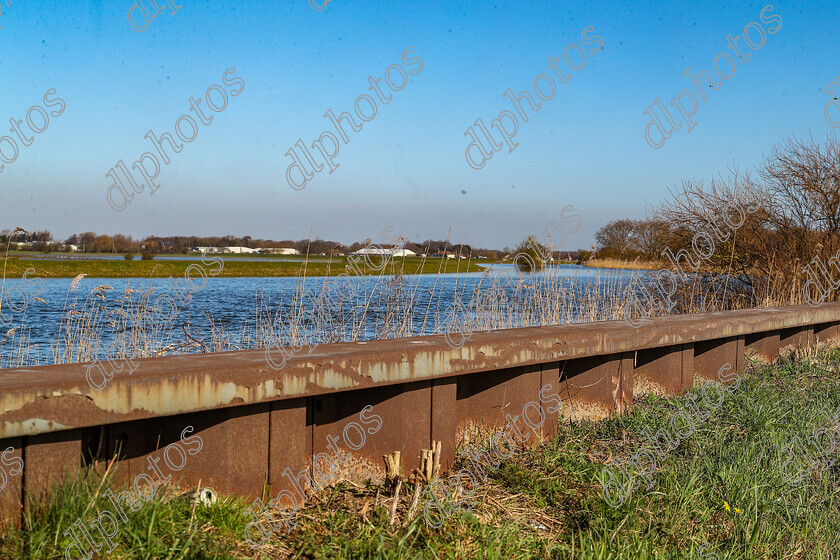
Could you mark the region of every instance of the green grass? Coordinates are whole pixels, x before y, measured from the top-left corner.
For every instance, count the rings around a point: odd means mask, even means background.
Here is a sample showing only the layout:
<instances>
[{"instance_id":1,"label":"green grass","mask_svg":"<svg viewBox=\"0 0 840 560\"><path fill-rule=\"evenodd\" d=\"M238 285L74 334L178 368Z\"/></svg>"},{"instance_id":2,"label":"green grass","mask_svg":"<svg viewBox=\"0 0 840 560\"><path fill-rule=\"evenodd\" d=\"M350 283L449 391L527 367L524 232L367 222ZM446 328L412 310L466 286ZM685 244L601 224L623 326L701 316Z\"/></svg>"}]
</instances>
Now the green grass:
<instances>
[{"instance_id":1,"label":"green grass","mask_svg":"<svg viewBox=\"0 0 840 560\"><path fill-rule=\"evenodd\" d=\"M30 256L51 258L64 257L89 257L93 258L100 257L115 257L122 258L124 252L56 252L44 253L40 251L25 251L10 249L9 254L10 258L16 256L21 258L32 257ZM207 253L207 256L222 255L226 258L252 258L254 257L272 259L281 259L300 258L304 255L289 255L254 253ZM166 256L166 257L183 255L180 253L155 253L154 257ZM329 259L328 255L310 255L310 258L321 259ZM183 256L201 257L201 253L191 252ZM143 251L133 251L135 258L139 259Z\"/></svg>"},{"instance_id":2,"label":"green grass","mask_svg":"<svg viewBox=\"0 0 840 560\"><path fill-rule=\"evenodd\" d=\"M792 487L782 478L783 449L795 434L804 440L820 425L818 414L827 404L834 410L840 403L840 350L822 348L818 352L790 354L769 366L751 362L738 390L728 394L721 406L711 411L711 416L661 462L652 490L636 489L619 508L610 507L602 498L600 481L604 467L613 457L627 457L641 446L640 430L647 426L655 431L685 402L686 396L643 399L621 418L561 425L557 435L534 448L522 449L495 469L488 470L490 483L481 488L473 510L453 514L437 529L428 528L421 515L408 523L405 519L413 487L404 484L394 526L389 526L387 508L391 501L391 491L346 484L321 492L295 518L297 525L290 533L276 536L258 553L243 545L244 502L229 498L219 505L196 509L191 523L191 508L182 498L155 501L136 514L129 527L121 528L116 558L329 558L646 559L697 559L700 546L708 546L703 557L720 559L828 559L840 557L840 468L813 469L800 486ZM58 558L61 533L91 503L95 482L83 484L78 482L52 494L49 504L35 508L28 520L29 532L10 530L0 540L0 558Z\"/></svg>"},{"instance_id":3,"label":"green grass","mask_svg":"<svg viewBox=\"0 0 840 560\"><path fill-rule=\"evenodd\" d=\"M244 508L237 498L229 497L210 506L193 505L191 500L171 493L172 488L165 487L135 513L126 508L127 522L119 521L119 527L114 538L115 547L109 554L98 532L89 527L103 508L117 514L103 493L113 486L111 477L99 478L92 471L62 485L44 498L37 499L25 516L22 529L8 530L0 537L0 558L32 559L63 558L70 539L64 534L78 519L85 525L102 549L93 558L136 559L221 559L236 558L236 536L242 532L248 521L244 516ZM73 558L80 558L80 552L74 548L71 553ZM106 522L106 530L112 529Z\"/></svg>"},{"instance_id":4,"label":"green grass","mask_svg":"<svg viewBox=\"0 0 840 560\"><path fill-rule=\"evenodd\" d=\"M73 252L56 252L46 253L35 251L25 251L9 250L9 258L19 258L23 259L34 258L38 260L45 259L81 260L106 258L111 261L114 257L122 260L124 253L104 252L89 252L85 253ZM207 253L205 257L212 257L216 256L234 260L241 259L251 259L256 258L268 260L299 260L305 257L310 261L329 261L331 257L327 255L298 255L231 253ZM154 260L167 260L171 258L188 257L201 258L201 253L190 253L185 254L179 253L168 253L154 254ZM134 260L140 260L142 253L134 251ZM333 261L340 257L333 256Z\"/></svg>"},{"instance_id":5,"label":"green grass","mask_svg":"<svg viewBox=\"0 0 840 560\"><path fill-rule=\"evenodd\" d=\"M65 261L9 258L6 267L6 278L20 278L27 268L35 268L32 277L53 278L72 278L83 273L92 278L155 278L182 277L189 265L201 265L201 261L179 260L134 261L116 260L69 260ZM211 255L224 258L224 267L219 277L294 277L303 275L310 276L336 276L346 272L352 276L357 273L346 271L346 257L335 257L331 262L313 259L305 263L266 259L264 262L229 259L227 255ZM482 272L484 268L460 259L431 259L413 258L397 258L390 260L384 273L390 274L401 270L405 275L465 272ZM378 275L379 271L364 267L361 271L373 275ZM215 271L219 266L212 263L204 269Z\"/></svg>"}]
</instances>

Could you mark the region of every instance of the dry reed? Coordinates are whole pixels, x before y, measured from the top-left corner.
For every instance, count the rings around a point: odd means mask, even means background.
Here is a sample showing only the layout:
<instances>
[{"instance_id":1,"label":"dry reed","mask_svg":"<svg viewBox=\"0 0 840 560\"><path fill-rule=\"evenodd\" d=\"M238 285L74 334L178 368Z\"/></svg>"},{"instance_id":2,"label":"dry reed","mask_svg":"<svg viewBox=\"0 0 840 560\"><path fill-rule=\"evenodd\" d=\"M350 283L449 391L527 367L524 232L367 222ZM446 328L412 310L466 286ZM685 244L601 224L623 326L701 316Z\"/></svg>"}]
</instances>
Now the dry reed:
<instances>
[{"instance_id":1,"label":"dry reed","mask_svg":"<svg viewBox=\"0 0 840 560\"><path fill-rule=\"evenodd\" d=\"M42 357L39 347L30 345L32 327L16 326L0 336L0 368L118 359L266 348L282 346L301 348L325 343L398 338L431 334L475 332L524 327L626 319L627 301L638 297L643 283L654 296L653 284L634 272L629 280L617 274L596 269L592 280L570 277L566 266L549 264L541 273L530 276L510 270L500 276L491 269L480 276L436 273L430 288L421 283L421 275L404 276L392 258L361 271L369 275L355 279L297 277L293 290L281 293L274 303L270 293L260 290L255 295L254 312L236 328L226 328L223 320L205 311L200 326L181 315L186 305L165 293L157 295L151 285L128 286L119 298L111 297L112 286L99 285L82 298L78 288L83 274L73 280L66 295L58 336L50 340L49 351ZM704 273L683 277L675 296L677 313L691 313L801 303L801 286L774 280L754 281L749 290L738 278L727 274Z\"/></svg>"}]
</instances>

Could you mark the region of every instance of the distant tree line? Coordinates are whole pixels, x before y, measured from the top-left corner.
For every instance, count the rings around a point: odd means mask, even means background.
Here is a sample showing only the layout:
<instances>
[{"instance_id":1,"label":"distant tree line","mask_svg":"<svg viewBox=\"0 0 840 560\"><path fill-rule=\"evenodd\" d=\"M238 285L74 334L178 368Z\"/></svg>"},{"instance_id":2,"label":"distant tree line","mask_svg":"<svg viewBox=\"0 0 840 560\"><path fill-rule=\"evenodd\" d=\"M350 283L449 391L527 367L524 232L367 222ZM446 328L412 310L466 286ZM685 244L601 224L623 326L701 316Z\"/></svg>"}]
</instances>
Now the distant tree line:
<instances>
[{"instance_id":1,"label":"distant tree line","mask_svg":"<svg viewBox=\"0 0 840 560\"><path fill-rule=\"evenodd\" d=\"M237 237L232 235L207 237L193 236L149 236L136 242L130 235L115 234L109 235L87 232L70 235L63 243L54 241L52 234L48 231L30 233L20 232L11 237L11 230L0 230L0 243L4 246L9 242L26 244L28 250L71 251L70 245L75 246L79 252L92 253L110 253L185 254L195 247L214 247L219 248L236 246L256 249L271 248L295 248L303 254L318 255L345 254L361 249L368 245L373 245L384 248L392 248L394 244L378 243L369 239L347 245L339 242L319 239L287 240L254 239L250 236ZM420 255L446 251L465 256L497 258L501 256L501 251L485 249L473 249L469 244L452 244L445 240L427 240L420 243L406 242L399 245Z\"/></svg>"},{"instance_id":2,"label":"distant tree line","mask_svg":"<svg viewBox=\"0 0 840 560\"><path fill-rule=\"evenodd\" d=\"M21 242L29 244L36 248L36 250L43 250L43 248L48 247L53 240L52 235L49 231L45 230L44 231L26 232L25 231L17 233L12 240L14 242ZM11 237L12 230L6 229L0 231L0 242L5 246L12 236Z\"/></svg>"}]
</instances>

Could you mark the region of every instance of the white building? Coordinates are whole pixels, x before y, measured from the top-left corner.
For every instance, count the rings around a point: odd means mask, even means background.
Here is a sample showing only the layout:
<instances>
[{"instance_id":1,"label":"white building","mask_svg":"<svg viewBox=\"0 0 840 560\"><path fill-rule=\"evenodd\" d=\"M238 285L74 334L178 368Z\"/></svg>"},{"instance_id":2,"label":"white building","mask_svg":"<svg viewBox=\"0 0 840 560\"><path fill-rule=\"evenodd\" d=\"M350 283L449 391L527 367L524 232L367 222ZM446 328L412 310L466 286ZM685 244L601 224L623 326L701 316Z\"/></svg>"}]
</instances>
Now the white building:
<instances>
[{"instance_id":1,"label":"white building","mask_svg":"<svg viewBox=\"0 0 840 560\"><path fill-rule=\"evenodd\" d=\"M355 255L373 255L380 256L403 257L415 256L417 254L409 249L391 248L386 249L366 247L351 253Z\"/></svg>"},{"instance_id":2,"label":"white building","mask_svg":"<svg viewBox=\"0 0 840 560\"><path fill-rule=\"evenodd\" d=\"M261 250L262 253L267 254L292 255L296 255L301 254L299 250L292 248L288 248L284 247L282 248L265 248Z\"/></svg>"},{"instance_id":3,"label":"white building","mask_svg":"<svg viewBox=\"0 0 840 560\"><path fill-rule=\"evenodd\" d=\"M198 253L221 253L224 251L220 248L216 247L195 247L191 249L191 252Z\"/></svg>"},{"instance_id":4,"label":"white building","mask_svg":"<svg viewBox=\"0 0 840 560\"><path fill-rule=\"evenodd\" d=\"M224 247L223 250L225 253L242 254L248 254L257 253L259 250L250 248L247 247L233 246L231 247Z\"/></svg>"}]
</instances>

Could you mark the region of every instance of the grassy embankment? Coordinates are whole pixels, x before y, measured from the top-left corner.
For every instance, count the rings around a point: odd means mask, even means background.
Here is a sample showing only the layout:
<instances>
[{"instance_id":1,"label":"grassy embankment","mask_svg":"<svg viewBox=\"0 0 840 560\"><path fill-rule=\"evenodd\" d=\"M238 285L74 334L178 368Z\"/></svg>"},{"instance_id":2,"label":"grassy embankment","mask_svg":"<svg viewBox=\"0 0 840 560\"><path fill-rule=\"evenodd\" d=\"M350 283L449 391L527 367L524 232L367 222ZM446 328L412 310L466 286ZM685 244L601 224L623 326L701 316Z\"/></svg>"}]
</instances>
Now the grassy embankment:
<instances>
[{"instance_id":1,"label":"grassy embankment","mask_svg":"<svg viewBox=\"0 0 840 560\"><path fill-rule=\"evenodd\" d=\"M788 353L772 367L751 362L738 390L728 395L722 406L713 410L701 404L712 416L668 455L655 476L655 486L648 494L639 488L616 510L603 501L598 475L613 457L627 457L640 447L642 428L657 431L687 397L647 398L623 417L596 423L563 424L555 437L534 448L520 450L496 469L489 469L490 483L479 492L474 510L453 515L437 529L427 528L421 516L405 520L412 489L404 484L394 526L388 526L389 491L347 484L318 493L296 517L293 532L274 537L260 553L246 547L242 535L247 521L244 502L230 496L212 506L194 506L181 497L156 497L121 526L110 558L389 558L470 558L644 559L747 558L824 559L840 557L840 517L838 513L838 468L812 471L798 487L789 486L782 476L783 450L794 434L804 440L816 426L811 424L825 405L835 409L840 405L840 350ZM89 522L107 500L101 495L110 484L91 474L57 490L28 513L26 531L10 530L0 537L0 558L63 559L64 530L79 517ZM702 557L697 551L709 544Z\"/></svg>"},{"instance_id":2,"label":"grassy embankment","mask_svg":"<svg viewBox=\"0 0 840 560\"><path fill-rule=\"evenodd\" d=\"M34 267L33 277L46 278L72 278L80 274L86 274L91 278L154 278L183 277L188 266L193 265L203 266L200 260L156 260L150 261L102 260L50 260L15 258L10 257L6 265L6 278L20 278L27 268ZM352 276L356 273L346 270L346 257L333 258L331 262L321 257L310 257L307 262L295 262L269 258L264 261L242 261L224 255L224 270L216 277L279 277L316 276L336 276L346 272ZM385 273L390 274L397 272L408 275L418 274L480 272L486 269L464 259L442 259L397 258L389 260ZM208 272L218 270L218 265L212 262L202 267ZM381 272L367 268L362 270L377 276ZM196 272L193 277L201 274Z\"/></svg>"}]
</instances>

